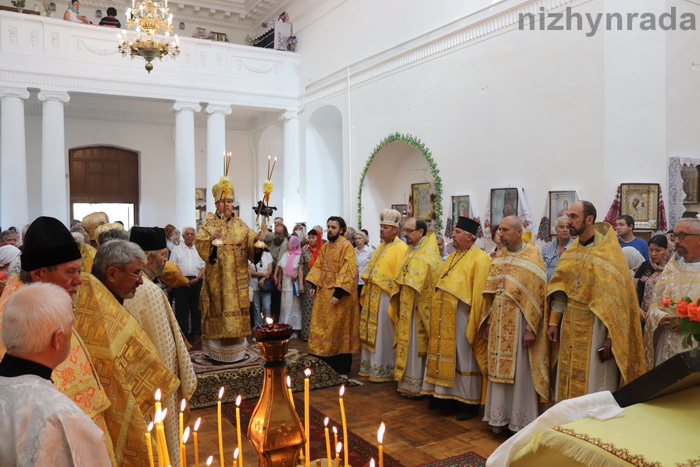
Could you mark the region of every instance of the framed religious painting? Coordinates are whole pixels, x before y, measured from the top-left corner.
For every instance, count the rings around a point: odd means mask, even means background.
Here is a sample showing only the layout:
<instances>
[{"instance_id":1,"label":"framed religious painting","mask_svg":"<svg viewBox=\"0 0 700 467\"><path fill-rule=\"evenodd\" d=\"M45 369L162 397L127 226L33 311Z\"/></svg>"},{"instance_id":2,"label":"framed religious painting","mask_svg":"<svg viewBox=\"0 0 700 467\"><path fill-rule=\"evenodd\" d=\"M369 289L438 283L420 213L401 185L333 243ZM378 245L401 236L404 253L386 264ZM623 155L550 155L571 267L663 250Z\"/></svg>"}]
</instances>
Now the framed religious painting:
<instances>
[{"instance_id":1,"label":"framed religious painting","mask_svg":"<svg viewBox=\"0 0 700 467\"><path fill-rule=\"evenodd\" d=\"M658 228L659 188L659 184L628 184L622 183L621 190L620 211L621 215L629 215L635 220L635 228L642 229L656 230Z\"/></svg>"},{"instance_id":2,"label":"framed religious painting","mask_svg":"<svg viewBox=\"0 0 700 467\"><path fill-rule=\"evenodd\" d=\"M683 204L697 204L699 201L700 184L699 177L700 166L695 166L681 165L681 176L683 183L683 192L685 193L685 197L683 200Z\"/></svg>"},{"instance_id":3,"label":"framed religious painting","mask_svg":"<svg viewBox=\"0 0 700 467\"><path fill-rule=\"evenodd\" d=\"M497 189L491 189L490 204L490 224L492 228L500 224L500 221L505 217L512 215L518 215L518 192L517 188L501 188Z\"/></svg>"},{"instance_id":4,"label":"framed religious painting","mask_svg":"<svg viewBox=\"0 0 700 467\"><path fill-rule=\"evenodd\" d=\"M470 217L470 198L468 194L464 196L452 196L452 220L455 226L459 217Z\"/></svg>"},{"instance_id":5,"label":"framed religious painting","mask_svg":"<svg viewBox=\"0 0 700 467\"><path fill-rule=\"evenodd\" d=\"M574 202L578 201L577 191L570 190L572 191L549 191L549 214L551 229L551 233L555 234L556 221L559 217L566 216L569 208Z\"/></svg>"},{"instance_id":6,"label":"framed religious painting","mask_svg":"<svg viewBox=\"0 0 700 467\"><path fill-rule=\"evenodd\" d=\"M433 208L432 210L431 187L431 183L417 183L411 185L412 201L412 213L413 217L427 221L431 219Z\"/></svg>"},{"instance_id":7,"label":"framed religious painting","mask_svg":"<svg viewBox=\"0 0 700 467\"><path fill-rule=\"evenodd\" d=\"M397 211L401 214L401 219L399 225L399 232L402 232L405 221L409 216L409 206L406 204L392 204L390 209L393 209Z\"/></svg>"}]
</instances>

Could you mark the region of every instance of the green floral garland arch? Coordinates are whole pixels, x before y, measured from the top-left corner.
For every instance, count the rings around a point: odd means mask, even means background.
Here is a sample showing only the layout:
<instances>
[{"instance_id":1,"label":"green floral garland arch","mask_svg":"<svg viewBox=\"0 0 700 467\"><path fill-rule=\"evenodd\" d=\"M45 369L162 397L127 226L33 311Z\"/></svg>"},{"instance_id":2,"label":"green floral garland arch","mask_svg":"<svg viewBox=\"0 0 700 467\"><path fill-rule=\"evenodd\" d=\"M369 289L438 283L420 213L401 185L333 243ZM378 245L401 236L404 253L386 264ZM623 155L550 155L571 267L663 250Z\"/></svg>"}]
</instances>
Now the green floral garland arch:
<instances>
[{"instance_id":1,"label":"green floral garland arch","mask_svg":"<svg viewBox=\"0 0 700 467\"><path fill-rule=\"evenodd\" d=\"M434 181L435 195L434 207L435 211L435 232L442 232L442 182L439 171L430 151L419 139L409 135L396 132L388 136L377 145L368 159L361 173L358 192L357 205L358 222L359 228L362 228L362 192L366 175L369 168L374 158L381 149L391 143L399 141L403 142L419 150L421 154L428 164Z\"/></svg>"}]
</instances>

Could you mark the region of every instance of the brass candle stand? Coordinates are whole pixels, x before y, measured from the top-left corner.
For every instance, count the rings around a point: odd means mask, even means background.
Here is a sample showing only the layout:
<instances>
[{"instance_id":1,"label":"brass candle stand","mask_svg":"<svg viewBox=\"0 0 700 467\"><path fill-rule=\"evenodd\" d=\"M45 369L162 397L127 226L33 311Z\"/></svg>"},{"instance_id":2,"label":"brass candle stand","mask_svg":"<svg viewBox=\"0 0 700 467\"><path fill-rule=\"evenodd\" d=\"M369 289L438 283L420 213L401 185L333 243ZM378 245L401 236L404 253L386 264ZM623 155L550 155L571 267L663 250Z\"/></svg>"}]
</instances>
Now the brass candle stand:
<instances>
[{"instance_id":1,"label":"brass candle stand","mask_svg":"<svg viewBox=\"0 0 700 467\"><path fill-rule=\"evenodd\" d=\"M296 465L300 450L305 442L302 424L290 399L285 385L286 361L289 339L293 331L290 325L276 323L257 326L252 330L257 342L261 349L265 374L261 396L252 414L248 429L248 437L258 454L259 466L269 466L290 467Z\"/></svg>"}]
</instances>

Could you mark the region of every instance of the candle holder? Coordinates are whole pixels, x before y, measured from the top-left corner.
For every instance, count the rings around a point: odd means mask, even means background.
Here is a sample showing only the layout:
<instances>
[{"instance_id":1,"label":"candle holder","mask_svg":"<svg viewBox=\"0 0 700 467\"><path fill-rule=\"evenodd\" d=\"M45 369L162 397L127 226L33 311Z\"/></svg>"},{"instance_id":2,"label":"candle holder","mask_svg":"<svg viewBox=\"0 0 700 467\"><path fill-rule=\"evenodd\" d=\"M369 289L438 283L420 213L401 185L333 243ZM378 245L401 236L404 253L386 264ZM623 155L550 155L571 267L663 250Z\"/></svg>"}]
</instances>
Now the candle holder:
<instances>
[{"instance_id":1,"label":"candle holder","mask_svg":"<svg viewBox=\"0 0 700 467\"><path fill-rule=\"evenodd\" d=\"M288 344L293 331L290 325L275 323L256 326L252 331L261 349L265 374L261 396L252 414L248 430L248 437L258 454L259 466L272 466L287 467L296 465L300 450L305 442L302 425L286 389L285 381Z\"/></svg>"}]
</instances>

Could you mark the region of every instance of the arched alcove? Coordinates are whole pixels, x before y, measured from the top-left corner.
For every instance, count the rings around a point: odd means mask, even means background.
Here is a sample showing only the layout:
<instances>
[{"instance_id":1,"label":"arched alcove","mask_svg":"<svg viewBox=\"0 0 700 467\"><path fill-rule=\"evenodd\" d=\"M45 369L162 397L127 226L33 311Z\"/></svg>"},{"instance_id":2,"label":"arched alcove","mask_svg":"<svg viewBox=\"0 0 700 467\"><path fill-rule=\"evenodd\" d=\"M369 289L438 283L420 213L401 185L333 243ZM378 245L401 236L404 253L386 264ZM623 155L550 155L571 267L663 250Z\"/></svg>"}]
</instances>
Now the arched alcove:
<instances>
[{"instance_id":1,"label":"arched alcove","mask_svg":"<svg viewBox=\"0 0 700 467\"><path fill-rule=\"evenodd\" d=\"M370 232L371 242L375 245L379 243L378 228L378 215L380 211L397 204L407 204L410 211L411 184L430 183L433 208L432 230L442 231L441 215L442 211L442 182L436 165L428 148L418 139L410 135L394 133L379 143L368 159L361 176L358 197L358 224Z\"/></svg>"},{"instance_id":2,"label":"arched alcove","mask_svg":"<svg viewBox=\"0 0 700 467\"><path fill-rule=\"evenodd\" d=\"M333 106L324 106L315 111L309 120L306 130L306 157L307 219L310 227L317 224L325 226L325 221L329 215L341 215L343 211L342 189L343 185L343 156L342 133L342 116L339 110Z\"/></svg>"}]
</instances>

